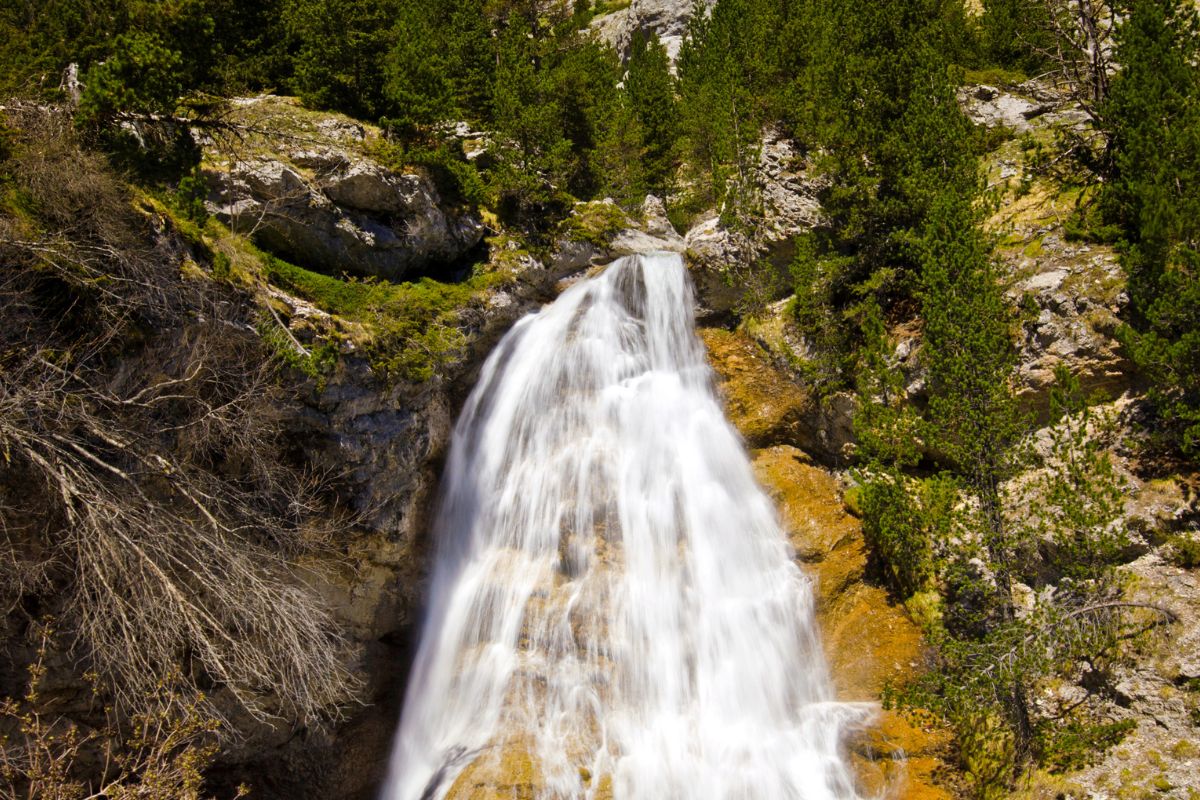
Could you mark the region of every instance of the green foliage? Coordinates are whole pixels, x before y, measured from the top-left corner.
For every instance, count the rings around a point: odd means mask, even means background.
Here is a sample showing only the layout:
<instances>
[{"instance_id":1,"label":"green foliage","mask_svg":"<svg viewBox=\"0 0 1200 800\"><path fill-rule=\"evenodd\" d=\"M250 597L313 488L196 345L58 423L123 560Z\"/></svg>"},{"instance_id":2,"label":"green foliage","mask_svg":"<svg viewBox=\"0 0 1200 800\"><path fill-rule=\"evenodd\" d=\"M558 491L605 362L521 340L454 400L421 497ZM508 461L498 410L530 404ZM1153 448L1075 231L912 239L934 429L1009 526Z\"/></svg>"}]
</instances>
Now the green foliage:
<instances>
[{"instance_id":1,"label":"green foliage","mask_svg":"<svg viewBox=\"0 0 1200 800\"><path fill-rule=\"evenodd\" d=\"M949 199L934 208L927 230L918 245L923 261L922 311L925 322L925 356L929 369L929 442L966 478L970 487L995 493L1000 482L1014 473L1013 447L1025 430L1011 395L1010 385L1017 358L1012 336L1013 316L999 285L988 242L978 228L978 212L962 201ZM985 500L998 508L998 495Z\"/></svg>"},{"instance_id":2,"label":"green foliage","mask_svg":"<svg viewBox=\"0 0 1200 800\"><path fill-rule=\"evenodd\" d=\"M410 133L439 122L455 118L482 120L489 119L492 88L490 24L481 3L430 2L426 0L400 0L396 10L391 48L384 63L386 108L388 116Z\"/></svg>"},{"instance_id":3,"label":"green foliage","mask_svg":"<svg viewBox=\"0 0 1200 800\"><path fill-rule=\"evenodd\" d=\"M1112 578L1112 567L1120 562L1131 542L1127 531L1120 525L1128 484L1116 471L1103 445L1115 422L1111 415L1097 414L1089 408L1081 392L1078 380L1061 364L1056 370L1056 384L1051 395L1052 416L1060 421L1052 430L1046 470L1028 489L1029 501L1037 504L1038 512L1031 534L1049 547L1047 564L1060 576L1076 584L1088 582L1087 590L1098 595L1108 588L1101 584Z\"/></svg>"},{"instance_id":4,"label":"green foliage","mask_svg":"<svg viewBox=\"0 0 1200 800\"><path fill-rule=\"evenodd\" d=\"M640 129L643 152L640 160L644 166L646 189L661 195L669 189L674 174L679 124L677 102L666 49L653 34L648 37L639 32L635 36L628 62L624 85L630 108L637 120Z\"/></svg>"},{"instance_id":5,"label":"green foliage","mask_svg":"<svg viewBox=\"0 0 1200 800\"><path fill-rule=\"evenodd\" d=\"M1184 535L1177 535L1170 539L1169 559L1174 565L1187 569L1194 569L1200 566L1200 539Z\"/></svg>"},{"instance_id":6,"label":"green foliage","mask_svg":"<svg viewBox=\"0 0 1200 800\"><path fill-rule=\"evenodd\" d=\"M6 125L2 119L0 119L0 165L4 165L14 153L17 143L18 134L15 130ZM7 169L3 172L0 172L0 180L7 176Z\"/></svg>"},{"instance_id":7,"label":"green foliage","mask_svg":"<svg viewBox=\"0 0 1200 800\"><path fill-rule=\"evenodd\" d=\"M1137 727L1136 720L1130 719L1107 723L1072 719L1058 726L1044 725L1039 731L1039 749L1041 753L1041 762L1052 772L1062 773L1076 771L1097 764L1106 752L1122 742L1127 735Z\"/></svg>"},{"instance_id":8,"label":"green foliage","mask_svg":"<svg viewBox=\"0 0 1200 800\"><path fill-rule=\"evenodd\" d=\"M459 322L460 313L490 280L486 275L464 284L445 284L426 278L410 283L393 284L372 280L340 279L309 271L268 256L265 261L271 281L311 301L324 310L367 326L372 335L368 353L374 369L386 380L416 382L431 380L462 357L466 339ZM278 342L275 350L286 362L311 375L310 368L291 342ZM311 366L319 371L323 364L319 360ZM314 357L324 357L319 351Z\"/></svg>"},{"instance_id":9,"label":"green foliage","mask_svg":"<svg viewBox=\"0 0 1200 800\"><path fill-rule=\"evenodd\" d=\"M631 226L631 220L620 208L610 203L599 201L577 206L572 214L566 219L560 228L560 234L570 241L585 242L602 249L608 247L619 232Z\"/></svg>"},{"instance_id":10,"label":"green foliage","mask_svg":"<svg viewBox=\"0 0 1200 800\"><path fill-rule=\"evenodd\" d=\"M264 312L260 317L256 327L260 338L274 362L286 369L294 370L319 383L335 368L337 361L336 345L330 342L322 343L311 349L301 346L272 314Z\"/></svg>"},{"instance_id":11,"label":"green foliage","mask_svg":"<svg viewBox=\"0 0 1200 800\"><path fill-rule=\"evenodd\" d=\"M1097 203L1085 201L1081 200L1063 225L1064 239L1071 242L1079 241L1102 244L1115 244L1120 240L1122 232L1119 226L1104 221L1103 210Z\"/></svg>"},{"instance_id":12,"label":"green foliage","mask_svg":"<svg viewBox=\"0 0 1200 800\"><path fill-rule=\"evenodd\" d=\"M646 154L646 133L628 98L628 94L623 92L616 100L606 117L600 121L600 134L592 159L593 167L601 178L599 194L612 198L623 206L631 208L643 200L651 183L644 163Z\"/></svg>"},{"instance_id":13,"label":"green foliage","mask_svg":"<svg viewBox=\"0 0 1200 800\"><path fill-rule=\"evenodd\" d=\"M433 180L441 199L446 202L480 206L492 204L492 197L487 182L476 165L467 159L458 145L451 141L441 141L434 144L412 143L407 145L395 139L386 139L375 144L371 151L371 156L394 171L402 172L414 166L423 168Z\"/></svg>"},{"instance_id":14,"label":"green foliage","mask_svg":"<svg viewBox=\"0 0 1200 800\"><path fill-rule=\"evenodd\" d=\"M856 392L858 404L853 422L860 460L872 460L898 468L915 465L918 460L918 417L908 400L902 372L894 365L894 353L878 303L871 296L864 304L862 332L863 343L859 350L856 372Z\"/></svg>"},{"instance_id":15,"label":"green foliage","mask_svg":"<svg viewBox=\"0 0 1200 800\"><path fill-rule=\"evenodd\" d=\"M862 513L864 536L886 578L887 582L900 598L905 599L930 588L936 575L935 549L947 543L954 526L953 512L959 495L951 477L936 477L912 485L895 469L877 469L865 474L859 501Z\"/></svg>"},{"instance_id":16,"label":"green foliage","mask_svg":"<svg viewBox=\"0 0 1200 800\"><path fill-rule=\"evenodd\" d=\"M1048 54L1054 52L1054 41L1049 16L1048 6L1044 0L984 0L984 13L980 22L980 36L983 53L991 63L1033 74L1043 72L1048 65Z\"/></svg>"},{"instance_id":17,"label":"green foliage","mask_svg":"<svg viewBox=\"0 0 1200 800\"><path fill-rule=\"evenodd\" d=\"M20 1L0 5L0 90L4 93L53 90L68 63L76 62L84 73L113 56L120 36L155 36L165 48L181 55L180 74L185 91L199 90L216 93L245 91L276 85L287 75L286 41L279 26L282 0L245 3L234 0L52 0L32 2Z\"/></svg>"},{"instance_id":18,"label":"green foliage","mask_svg":"<svg viewBox=\"0 0 1200 800\"><path fill-rule=\"evenodd\" d=\"M751 187L749 173L756 161L760 129L767 120L767 105L775 93L772 80L776 72L773 61L780 48L776 33L780 23L778 4L752 0L721 0L709 15L700 1L695 4L678 62L679 88L679 128L691 168L702 185L708 203L736 216L738 198Z\"/></svg>"},{"instance_id":19,"label":"green foliage","mask_svg":"<svg viewBox=\"0 0 1200 800\"><path fill-rule=\"evenodd\" d=\"M79 119L86 125L99 126L110 122L122 112L144 115L171 112L183 88L182 58L179 52L169 49L157 35L136 32L116 37L109 59L87 70L83 79L85 86L79 109Z\"/></svg>"},{"instance_id":20,"label":"green foliage","mask_svg":"<svg viewBox=\"0 0 1200 800\"><path fill-rule=\"evenodd\" d=\"M513 13L500 33L492 100L494 123L500 134L495 150L499 162L491 171L498 202L498 209L505 220L529 222L536 217L545 217L566 208L570 196L590 198L606 182L598 169L597 149L606 137L605 124L618 102L617 89L619 67L615 54L572 33L562 33L538 20L530 21L525 15Z\"/></svg>"},{"instance_id":21,"label":"green foliage","mask_svg":"<svg viewBox=\"0 0 1200 800\"><path fill-rule=\"evenodd\" d=\"M208 192L205 180L198 167L189 174L180 179L174 196L175 202L180 211L186 219L200 226L204 225L208 218L205 202Z\"/></svg>"},{"instance_id":22,"label":"green foliage","mask_svg":"<svg viewBox=\"0 0 1200 800\"><path fill-rule=\"evenodd\" d=\"M1123 67L1114 79L1102 114L1110 127L1114 170L1103 197L1109 218L1123 227L1127 241L1121 260L1128 274L1130 301L1123 341L1131 357L1152 383L1150 398L1178 447L1189 456L1200 454L1200 120L1200 75L1195 66L1200 55L1200 19L1193 4L1168 0L1151 0L1132 4L1117 33L1117 59Z\"/></svg>"},{"instance_id":23,"label":"green foliage","mask_svg":"<svg viewBox=\"0 0 1200 800\"><path fill-rule=\"evenodd\" d=\"M807 364L806 382L819 395L829 394L843 387L852 359L853 327L847 322L841 299L845 291L845 280L854 263L852 258L823 254L816 234L810 233L796 237L796 254L790 267L795 294L789 308L791 316L804 334L813 357Z\"/></svg>"},{"instance_id":24,"label":"green foliage","mask_svg":"<svg viewBox=\"0 0 1200 800\"><path fill-rule=\"evenodd\" d=\"M290 34L298 43L298 50L294 58L295 86L305 103L316 108L341 110L356 116L377 118L385 109L383 66L393 43L392 24L398 11L398 0L289 0L285 9L285 19Z\"/></svg>"},{"instance_id":25,"label":"green foliage","mask_svg":"<svg viewBox=\"0 0 1200 800\"><path fill-rule=\"evenodd\" d=\"M807 295L799 322L822 356L822 380L839 389L850 383L849 369L862 342L865 314L873 301L885 319L899 311L910 314L922 267L919 249L915 247L936 204L944 198L973 198L978 182L973 128L957 105L948 60L952 40L963 23L949 1L899 2L867 6L812 0L804 13L792 14L783 23L782 38L789 48L781 68L785 75L781 109L785 123L812 149L814 166L826 178L820 197L828 222L799 247L795 271L797 295Z\"/></svg>"}]
</instances>

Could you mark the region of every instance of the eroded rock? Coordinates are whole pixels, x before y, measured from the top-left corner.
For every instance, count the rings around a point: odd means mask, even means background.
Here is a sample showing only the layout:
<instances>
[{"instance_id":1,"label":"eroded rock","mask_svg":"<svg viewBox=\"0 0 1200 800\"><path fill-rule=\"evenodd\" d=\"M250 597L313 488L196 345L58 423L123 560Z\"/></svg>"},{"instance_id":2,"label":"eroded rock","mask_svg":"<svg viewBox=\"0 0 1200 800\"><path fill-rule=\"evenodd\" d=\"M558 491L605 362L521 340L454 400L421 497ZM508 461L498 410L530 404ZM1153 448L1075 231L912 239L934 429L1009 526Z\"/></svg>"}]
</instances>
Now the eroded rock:
<instances>
[{"instance_id":1,"label":"eroded rock","mask_svg":"<svg viewBox=\"0 0 1200 800\"><path fill-rule=\"evenodd\" d=\"M727 224L714 212L698 221L685 235L687 262L700 298L702 319L721 319L737 309L747 291L747 279L752 276L772 278L761 266L763 259L775 268L774 286L762 287L769 293L775 293L789 284L783 278L794 254L794 238L822 223L823 216L818 197L825 181L809 172L809 162L797 150L792 142L776 130L768 130L761 141L758 167L755 173L755 187L761 202L762 212L739 223Z\"/></svg>"},{"instance_id":2,"label":"eroded rock","mask_svg":"<svg viewBox=\"0 0 1200 800\"><path fill-rule=\"evenodd\" d=\"M248 132L234 144L224 139L205 138L204 172L210 191L208 210L235 230L253 236L263 247L304 266L332 273L348 272L398 280L414 272L430 270L460 260L483 240L484 228L477 211L444 201L430 178L418 173L392 170L374 158L371 151L382 139L379 131L333 114L307 111L291 98L264 96L233 101L230 124Z\"/></svg>"}]
</instances>

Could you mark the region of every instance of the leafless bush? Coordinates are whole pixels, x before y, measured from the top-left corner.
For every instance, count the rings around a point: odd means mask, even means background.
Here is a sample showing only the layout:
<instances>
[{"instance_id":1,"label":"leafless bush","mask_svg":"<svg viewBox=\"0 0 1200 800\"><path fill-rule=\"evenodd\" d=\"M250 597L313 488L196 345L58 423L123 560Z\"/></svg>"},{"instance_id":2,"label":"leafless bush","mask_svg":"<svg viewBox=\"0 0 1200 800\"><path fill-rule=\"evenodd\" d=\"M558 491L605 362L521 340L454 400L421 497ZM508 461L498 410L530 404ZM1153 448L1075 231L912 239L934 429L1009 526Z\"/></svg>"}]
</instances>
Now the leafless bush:
<instances>
[{"instance_id":1,"label":"leafless bush","mask_svg":"<svg viewBox=\"0 0 1200 800\"><path fill-rule=\"evenodd\" d=\"M168 685L187 704L203 696L229 697L255 718L280 717L311 724L352 698L356 685L346 666L345 646L324 606L292 564L296 556L324 543L331 513L322 500L322 479L288 463L281 423L287 402L251 324L249 301L211 283L181 277L181 246L134 209L129 198L98 157L84 153L52 115L28 112L17 121L23 133L18 157L6 164L27 211L0 214L0 406L0 568L29 577L0 587L10 605L52 583L67 598L63 607L78 653L90 661L125 710L141 710Z\"/></svg>"},{"instance_id":2,"label":"leafless bush","mask_svg":"<svg viewBox=\"0 0 1200 800\"><path fill-rule=\"evenodd\" d=\"M1111 78L1117 67L1113 60L1115 31L1121 17L1112 0L1030 0L1036 6L1040 6L1041 13L1034 12L1034 18L1042 20L1045 36L1043 44L1030 44L1050 64L1047 76L1078 105L1098 128L1102 128L1101 109L1107 96Z\"/></svg>"}]
</instances>

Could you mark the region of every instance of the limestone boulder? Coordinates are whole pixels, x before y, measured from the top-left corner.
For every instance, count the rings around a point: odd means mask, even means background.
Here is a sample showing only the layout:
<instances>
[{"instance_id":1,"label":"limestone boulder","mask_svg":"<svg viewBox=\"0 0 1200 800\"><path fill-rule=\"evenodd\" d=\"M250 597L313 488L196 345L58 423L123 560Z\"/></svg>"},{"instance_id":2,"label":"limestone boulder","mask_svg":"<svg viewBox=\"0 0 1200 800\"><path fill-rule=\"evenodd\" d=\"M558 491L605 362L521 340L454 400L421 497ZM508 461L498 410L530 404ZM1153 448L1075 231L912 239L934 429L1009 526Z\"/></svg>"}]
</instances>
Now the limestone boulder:
<instances>
[{"instance_id":1,"label":"limestone boulder","mask_svg":"<svg viewBox=\"0 0 1200 800\"><path fill-rule=\"evenodd\" d=\"M653 252L684 252L685 244L668 219L662 201L654 195L648 195L637 213L627 213L609 199L577 203L571 214L561 225L548 266L551 277L555 280L581 275L590 268L610 263L623 256Z\"/></svg>"},{"instance_id":2,"label":"limestone boulder","mask_svg":"<svg viewBox=\"0 0 1200 800\"><path fill-rule=\"evenodd\" d=\"M485 229L476 210L445 201L428 175L387 167L374 156L381 146L381 132L335 114L307 111L291 98L263 96L233 101L230 125L249 131L234 144L226 140L202 137L205 148L203 167L209 189L208 210L235 230L253 236L261 246L297 264L329 273L346 272L395 280L443 268L461 259L481 242Z\"/></svg>"},{"instance_id":3,"label":"limestone boulder","mask_svg":"<svg viewBox=\"0 0 1200 800\"><path fill-rule=\"evenodd\" d=\"M1008 295L1024 311L1020 349L1018 399L1041 418L1046 417L1056 367L1065 366L1076 376L1087 393L1113 398L1133 387L1134 368L1127 359L1116 336L1121 323L1119 315L1125 299L1124 278L1115 253L1109 247L1064 241L1059 231L1044 234L1019 254L1010 254L1009 262L1014 272Z\"/></svg>"}]
</instances>

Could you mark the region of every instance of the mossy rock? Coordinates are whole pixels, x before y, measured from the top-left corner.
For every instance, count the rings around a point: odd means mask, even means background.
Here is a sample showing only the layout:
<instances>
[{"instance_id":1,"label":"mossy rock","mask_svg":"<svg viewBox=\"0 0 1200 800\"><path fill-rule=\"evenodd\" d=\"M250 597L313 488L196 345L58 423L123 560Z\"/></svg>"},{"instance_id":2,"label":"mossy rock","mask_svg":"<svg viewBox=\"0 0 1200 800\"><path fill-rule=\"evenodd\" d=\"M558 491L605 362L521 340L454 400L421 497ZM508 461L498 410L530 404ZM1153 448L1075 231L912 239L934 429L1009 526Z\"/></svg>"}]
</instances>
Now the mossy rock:
<instances>
[{"instance_id":1,"label":"mossy rock","mask_svg":"<svg viewBox=\"0 0 1200 800\"><path fill-rule=\"evenodd\" d=\"M607 248L614 240L620 232L632 226L634 222L620 207L609 201L594 201L576 204L572 212L562 223L559 231L560 237L568 241L586 243L601 249Z\"/></svg>"}]
</instances>

